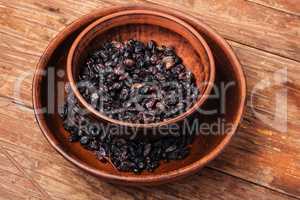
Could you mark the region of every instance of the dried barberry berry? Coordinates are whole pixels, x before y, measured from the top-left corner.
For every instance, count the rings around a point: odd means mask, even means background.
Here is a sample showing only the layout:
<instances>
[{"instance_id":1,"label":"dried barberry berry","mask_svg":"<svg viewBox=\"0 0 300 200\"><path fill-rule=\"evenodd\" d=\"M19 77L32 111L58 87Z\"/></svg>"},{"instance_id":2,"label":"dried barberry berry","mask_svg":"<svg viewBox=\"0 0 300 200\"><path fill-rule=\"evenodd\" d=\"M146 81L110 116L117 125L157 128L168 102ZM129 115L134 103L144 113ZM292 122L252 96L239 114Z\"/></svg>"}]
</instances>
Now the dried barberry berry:
<instances>
[{"instance_id":1,"label":"dried barberry berry","mask_svg":"<svg viewBox=\"0 0 300 200\"><path fill-rule=\"evenodd\" d=\"M158 46L154 41L150 41L146 44L135 40L130 40L126 42L108 42L104 44L102 48L96 51L86 60L85 65L80 72L78 81L80 82L79 91L85 99L97 109L110 117L124 121L128 121L134 123L152 123L175 117L186 110L195 102L199 95L199 91L196 85L194 75L186 69L181 60L177 55L174 48L163 46ZM193 135L175 135L161 138L151 141L146 138L122 138L117 134L113 134L113 129L101 130L102 124L87 117L72 94L70 88L66 86L66 91L68 94L65 104L61 109L59 114L62 119L65 130L70 132L69 141L74 142L79 141L82 146L87 149L95 152L97 158L101 161L109 160L118 170L129 172L140 173L144 170L152 171L159 166L161 160L175 160L184 159L189 153L189 149L188 145L193 141Z\"/></svg>"}]
</instances>

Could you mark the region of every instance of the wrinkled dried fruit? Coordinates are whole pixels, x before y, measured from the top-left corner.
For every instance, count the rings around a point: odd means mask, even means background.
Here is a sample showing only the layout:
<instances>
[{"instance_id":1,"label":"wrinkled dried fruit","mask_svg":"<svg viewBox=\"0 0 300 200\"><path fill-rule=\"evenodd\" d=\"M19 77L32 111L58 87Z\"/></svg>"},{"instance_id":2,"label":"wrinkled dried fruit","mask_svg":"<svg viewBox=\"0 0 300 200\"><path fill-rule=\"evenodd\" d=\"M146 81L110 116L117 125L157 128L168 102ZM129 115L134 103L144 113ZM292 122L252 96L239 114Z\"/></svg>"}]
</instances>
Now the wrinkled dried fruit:
<instances>
[{"instance_id":1,"label":"wrinkled dried fruit","mask_svg":"<svg viewBox=\"0 0 300 200\"><path fill-rule=\"evenodd\" d=\"M163 63L167 70L168 69L169 69L175 65L175 62L174 57L170 56L166 56L168 57L164 57L162 60Z\"/></svg>"},{"instance_id":2,"label":"wrinkled dried fruit","mask_svg":"<svg viewBox=\"0 0 300 200\"><path fill-rule=\"evenodd\" d=\"M86 64L80 71L78 83L81 83L79 90L83 97L97 110L115 119L127 121L134 123L150 123L163 121L169 118L173 118L191 107L198 97L199 93L189 91L192 89L197 88L193 74L185 68L180 58L177 56L174 48L163 46L159 46L152 40L145 44L136 40L129 40L124 42L120 42L114 41L105 43L102 48L96 51L86 60ZM178 100L188 102L178 110ZM134 107L128 106L128 102L135 102L139 104ZM65 111L61 110L61 117L65 116ZM171 84L176 83L175 86L165 86ZM138 112L140 117L136 117Z\"/></svg>"},{"instance_id":3,"label":"wrinkled dried fruit","mask_svg":"<svg viewBox=\"0 0 300 200\"><path fill-rule=\"evenodd\" d=\"M103 47L93 53L87 59L80 72L78 81L79 83L78 89L87 102L91 104L94 108L114 119L136 123L152 123L162 121L170 118L174 118L192 106L200 94L195 82L194 75L189 71L185 67L182 63L181 58L177 56L174 48L158 45L153 41L145 43L135 40L129 40L125 42L112 41L104 44ZM166 161L183 159L188 155L190 150L188 145L193 141L194 135L184 135L176 134L149 141L148 137L124 138L117 134L112 134L115 130L105 127L99 122L89 118L85 114L71 92L70 87L66 86L67 97L64 106L59 110L59 115L63 121L63 126L70 134L68 138L70 142L79 142L84 148L95 152L96 157L103 162L109 161L117 169L121 171L140 173L146 170L151 172L157 168L162 160Z\"/></svg>"}]
</instances>

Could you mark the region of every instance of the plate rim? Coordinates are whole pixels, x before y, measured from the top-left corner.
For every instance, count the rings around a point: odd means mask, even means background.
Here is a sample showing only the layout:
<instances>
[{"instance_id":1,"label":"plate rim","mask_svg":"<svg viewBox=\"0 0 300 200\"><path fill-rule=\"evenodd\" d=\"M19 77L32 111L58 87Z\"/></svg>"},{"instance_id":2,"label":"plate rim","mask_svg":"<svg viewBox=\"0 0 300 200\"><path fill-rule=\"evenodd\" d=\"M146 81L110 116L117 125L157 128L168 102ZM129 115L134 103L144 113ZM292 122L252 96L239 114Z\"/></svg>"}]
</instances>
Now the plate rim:
<instances>
[{"instance_id":1,"label":"plate rim","mask_svg":"<svg viewBox=\"0 0 300 200\"><path fill-rule=\"evenodd\" d=\"M35 70L32 85L32 97L34 114L38 124L43 134L54 149L62 155L66 159L76 166L93 175L111 182L135 185L140 184L148 185L164 183L193 174L202 168L219 155L229 143L231 139L236 132L242 119L242 117L245 111L246 103L246 80L243 68L234 52L228 43L214 30L198 19L192 16L175 9L153 5L137 4L131 4L129 5L113 6L97 9L81 17L68 25L62 30L52 39L40 58ZM41 76L38 74L40 69L44 69L50 57L58 46L63 42L73 33L81 27L83 23L87 23L87 25L91 23L101 15L107 15L101 13L110 13L125 9L152 9L162 11L166 8L168 14L175 15L182 20L199 24L205 29L206 29L210 37L213 37L220 47L226 54L232 65L236 66L236 70L238 71L241 90L241 98L238 110L234 120L234 125L229 133L227 133L223 140L207 155L201 159L182 168L156 175L132 176L113 175L94 168L88 165L79 159L68 154L60 145L47 126L44 115L36 112L41 106L40 98L39 100Z\"/></svg>"}]
</instances>

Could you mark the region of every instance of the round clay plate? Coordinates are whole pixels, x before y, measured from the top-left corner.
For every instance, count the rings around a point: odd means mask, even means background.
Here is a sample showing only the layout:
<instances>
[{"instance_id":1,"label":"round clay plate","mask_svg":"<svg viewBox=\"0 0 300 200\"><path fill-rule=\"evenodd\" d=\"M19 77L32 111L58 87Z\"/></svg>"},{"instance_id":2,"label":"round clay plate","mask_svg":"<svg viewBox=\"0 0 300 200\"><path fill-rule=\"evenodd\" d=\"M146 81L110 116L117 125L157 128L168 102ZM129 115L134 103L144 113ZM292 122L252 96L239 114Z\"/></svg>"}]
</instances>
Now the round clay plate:
<instances>
[{"instance_id":1,"label":"round clay plate","mask_svg":"<svg viewBox=\"0 0 300 200\"><path fill-rule=\"evenodd\" d=\"M106 181L130 185L150 185L166 183L195 173L216 157L224 148L229 142L236 131L241 120L245 105L246 97L246 84L244 74L240 65L234 53L226 41L210 28L198 20L190 16L174 10L153 6L144 7L140 5L131 5L133 6L114 7L98 10L83 17L73 23L67 27L52 40L39 61L34 78L33 85L33 102L36 118L41 129L44 135L52 146L65 158L80 168ZM186 159L177 161L171 161L167 163L162 163L153 173L145 172L138 174L123 172L118 171L108 163L103 163L97 160L93 152L87 151L77 143L68 143L68 133L63 129L62 121L58 115L58 99L63 98L64 85L66 80L65 70L66 68L66 60L69 49L77 35L86 27L95 20L112 13L123 10L132 10L139 9L154 10L164 12L182 19L194 27L204 38L210 47L215 59L216 73L215 92L220 91L224 84L228 86L225 97L222 100L221 95L208 99L202 110L215 109L216 113L208 115L200 114L194 117L202 121L201 123L213 124L222 123L231 128L226 128L218 132L218 134L199 134L193 143L190 154ZM51 92L53 88L55 92ZM224 106L220 103L223 102Z\"/></svg>"}]
</instances>

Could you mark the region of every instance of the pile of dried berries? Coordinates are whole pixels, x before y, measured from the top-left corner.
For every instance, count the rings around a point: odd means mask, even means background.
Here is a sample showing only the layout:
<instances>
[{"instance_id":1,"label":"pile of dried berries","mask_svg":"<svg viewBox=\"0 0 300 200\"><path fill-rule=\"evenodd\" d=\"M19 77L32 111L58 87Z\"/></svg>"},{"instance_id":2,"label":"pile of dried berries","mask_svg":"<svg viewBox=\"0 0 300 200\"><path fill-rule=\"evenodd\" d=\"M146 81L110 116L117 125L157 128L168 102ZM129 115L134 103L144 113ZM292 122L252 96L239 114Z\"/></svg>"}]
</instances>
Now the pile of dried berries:
<instances>
[{"instance_id":1,"label":"pile of dried berries","mask_svg":"<svg viewBox=\"0 0 300 200\"><path fill-rule=\"evenodd\" d=\"M69 138L70 142L79 142L85 148L95 152L97 158L103 162L109 162L117 169L121 171L139 173L143 171L143 170L152 171L157 168L162 160L166 161L184 159L189 153L190 149L189 145L193 141L193 136L189 135L169 135L159 139L151 140L147 137L123 138L118 134L113 134L112 130L103 125L88 118L80 107L72 94L69 94L65 103L59 114L63 121L64 128L70 133Z\"/></svg>"},{"instance_id":2,"label":"pile of dried berries","mask_svg":"<svg viewBox=\"0 0 300 200\"><path fill-rule=\"evenodd\" d=\"M91 104L96 109L112 118L133 123L150 123L157 122L176 117L181 113L185 111L195 102L199 95L199 91L196 85L194 75L186 69L181 60L176 54L173 48L162 46L157 46L154 41L150 41L146 44L136 40L129 40L125 42L116 42L116 41L105 43L102 48L98 50L88 57L86 63L82 67L78 80L78 87L80 92L87 102Z\"/></svg>"},{"instance_id":3,"label":"pile of dried berries","mask_svg":"<svg viewBox=\"0 0 300 200\"><path fill-rule=\"evenodd\" d=\"M102 48L91 55L81 69L78 82L78 88L83 97L96 109L115 119L136 123L152 123L175 117L189 108L195 102L199 95L199 91L196 85L194 75L186 69L181 60L176 54L173 48L162 46L157 46L154 41L150 41L146 44L135 40L131 40L124 42L110 42L105 44ZM185 135L181 135L179 129L176 134L171 134L155 139L141 136L135 137L123 137L112 128L88 118L80 107L70 90L70 87L66 87L68 96L64 105L60 113L65 128L70 134L69 138L70 142L79 142L85 148L89 150L94 151L98 159L104 162L109 161L117 170L139 173L144 170L152 171L159 166L161 160L177 160L185 158L189 153L189 145L192 141L194 136L189 134Z\"/></svg>"}]
</instances>

